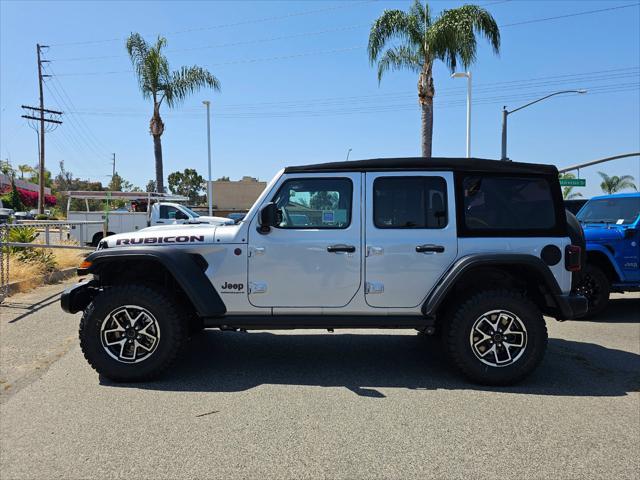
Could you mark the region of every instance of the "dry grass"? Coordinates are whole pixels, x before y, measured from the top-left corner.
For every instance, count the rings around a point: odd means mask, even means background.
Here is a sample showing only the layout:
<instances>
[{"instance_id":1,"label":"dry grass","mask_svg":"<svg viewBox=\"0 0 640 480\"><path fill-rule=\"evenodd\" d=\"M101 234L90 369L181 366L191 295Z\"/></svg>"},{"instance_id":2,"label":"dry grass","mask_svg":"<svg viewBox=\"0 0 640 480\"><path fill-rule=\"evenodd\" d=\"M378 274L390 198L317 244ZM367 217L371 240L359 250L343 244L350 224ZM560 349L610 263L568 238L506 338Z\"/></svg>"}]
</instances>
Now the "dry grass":
<instances>
[{"instance_id":1,"label":"dry grass","mask_svg":"<svg viewBox=\"0 0 640 480\"><path fill-rule=\"evenodd\" d=\"M9 260L9 283L21 282L18 286L18 291L26 291L42 284L43 270L42 266L31 262L22 262L14 255L10 255Z\"/></svg>"},{"instance_id":2,"label":"dry grass","mask_svg":"<svg viewBox=\"0 0 640 480\"><path fill-rule=\"evenodd\" d=\"M59 269L63 269L71 267L77 267L82 261L89 251L76 250L72 249L54 249L53 252L57 264ZM63 242L66 244L77 245L77 243Z\"/></svg>"},{"instance_id":3,"label":"dry grass","mask_svg":"<svg viewBox=\"0 0 640 480\"><path fill-rule=\"evenodd\" d=\"M17 254L10 254L9 259L9 283L20 282L18 286L18 291L27 291L43 284L45 280L45 276L47 272L47 268L43 263L20 260ZM52 253L56 266L56 271L78 266L84 257L89 252L80 250L68 249L47 249L46 251ZM77 245L69 241L63 243L71 245Z\"/></svg>"}]
</instances>

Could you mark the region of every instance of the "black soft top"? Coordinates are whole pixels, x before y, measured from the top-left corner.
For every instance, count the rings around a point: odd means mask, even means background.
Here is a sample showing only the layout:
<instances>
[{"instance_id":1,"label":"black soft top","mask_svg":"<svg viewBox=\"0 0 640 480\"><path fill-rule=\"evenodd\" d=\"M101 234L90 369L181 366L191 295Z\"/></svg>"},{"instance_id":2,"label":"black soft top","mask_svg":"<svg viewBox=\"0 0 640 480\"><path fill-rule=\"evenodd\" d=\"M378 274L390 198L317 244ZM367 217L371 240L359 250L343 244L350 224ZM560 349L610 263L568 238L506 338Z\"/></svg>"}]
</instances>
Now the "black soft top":
<instances>
[{"instance_id":1,"label":"black soft top","mask_svg":"<svg viewBox=\"0 0 640 480\"><path fill-rule=\"evenodd\" d=\"M285 173L335 172L358 171L362 172L371 171L449 171L483 173L533 174L544 175L552 175L557 177L558 173L557 168L553 165L525 163L474 158L451 158L435 157L431 158L421 157L408 157L406 158L384 158L349 161L334 162L310 165L292 166L285 168Z\"/></svg>"}]
</instances>

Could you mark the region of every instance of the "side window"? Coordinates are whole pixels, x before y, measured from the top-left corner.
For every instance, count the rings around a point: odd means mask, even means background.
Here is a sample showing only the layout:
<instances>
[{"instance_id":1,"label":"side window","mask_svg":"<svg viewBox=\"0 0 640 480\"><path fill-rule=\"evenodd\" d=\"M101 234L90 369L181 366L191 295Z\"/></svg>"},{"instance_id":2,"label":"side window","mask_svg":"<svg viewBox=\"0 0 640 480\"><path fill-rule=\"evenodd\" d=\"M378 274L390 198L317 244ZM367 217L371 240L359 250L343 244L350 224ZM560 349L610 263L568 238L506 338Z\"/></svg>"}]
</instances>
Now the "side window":
<instances>
[{"instance_id":1,"label":"side window","mask_svg":"<svg viewBox=\"0 0 640 480\"><path fill-rule=\"evenodd\" d=\"M373 205L374 225L378 228L393 228L438 229L443 228L448 224L446 182L443 177L422 177L382 177L375 179L373 187Z\"/></svg>"},{"instance_id":2,"label":"side window","mask_svg":"<svg viewBox=\"0 0 640 480\"><path fill-rule=\"evenodd\" d=\"M278 228L301 229L343 229L349 226L351 219L352 191L353 189L351 180L344 178L310 178L308 179L293 179L285 181L273 199L282 214L282 220Z\"/></svg>"},{"instance_id":3,"label":"side window","mask_svg":"<svg viewBox=\"0 0 640 480\"><path fill-rule=\"evenodd\" d=\"M165 219L175 219L177 210L174 206L161 205L160 208L160 218Z\"/></svg>"},{"instance_id":4,"label":"side window","mask_svg":"<svg viewBox=\"0 0 640 480\"><path fill-rule=\"evenodd\" d=\"M476 231L505 230L550 230L556 226L556 210L549 183L546 179L534 177L482 176L468 176L463 179L464 209L464 222L467 229Z\"/></svg>"}]
</instances>

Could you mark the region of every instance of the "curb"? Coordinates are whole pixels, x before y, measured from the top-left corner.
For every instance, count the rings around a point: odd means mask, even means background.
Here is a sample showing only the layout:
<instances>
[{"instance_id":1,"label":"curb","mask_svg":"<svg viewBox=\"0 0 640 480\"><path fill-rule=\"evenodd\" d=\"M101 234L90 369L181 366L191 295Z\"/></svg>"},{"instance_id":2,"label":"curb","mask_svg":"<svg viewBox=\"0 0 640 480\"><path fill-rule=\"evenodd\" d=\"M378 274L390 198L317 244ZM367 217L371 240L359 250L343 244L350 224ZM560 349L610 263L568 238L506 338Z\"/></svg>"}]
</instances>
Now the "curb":
<instances>
[{"instance_id":1,"label":"curb","mask_svg":"<svg viewBox=\"0 0 640 480\"><path fill-rule=\"evenodd\" d=\"M71 277L75 275L77 267L72 267L61 270L58 270L42 276L40 281L38 282L37 286L56 283ZM21 291L21 288L27 285L33 284L33 280L29 279L20 281L12 282L7 285L7 297L12 295Z\"/></svg>"}]
</instances>

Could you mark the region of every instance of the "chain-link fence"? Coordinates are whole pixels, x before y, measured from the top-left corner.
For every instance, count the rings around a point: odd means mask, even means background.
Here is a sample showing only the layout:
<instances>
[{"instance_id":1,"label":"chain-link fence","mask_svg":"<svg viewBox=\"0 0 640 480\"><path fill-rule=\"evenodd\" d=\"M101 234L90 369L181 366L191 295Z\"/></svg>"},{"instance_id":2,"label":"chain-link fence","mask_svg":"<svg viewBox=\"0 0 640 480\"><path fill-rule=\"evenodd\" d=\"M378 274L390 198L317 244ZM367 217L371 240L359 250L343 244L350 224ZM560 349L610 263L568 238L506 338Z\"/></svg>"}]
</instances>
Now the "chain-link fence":
<instances>
[{"instance_id":1,"label":"chain-link fence","mask_svg":"<svg viewBox=\"0 0 640 480\"><path fill-rule=\"evenodd\" d=\"M69 232L73 229L77 230L78 236L81 240L87 238L86 231L89 225L104 224L100 221L25 221L14 224L8 224L0 225L0 302L8 296L11 279L10 264L10 257L25 249L58 249L93 250L93 246L84 246L82 241L79 245L71 236Z\"/></svg>"}]
</instances>

